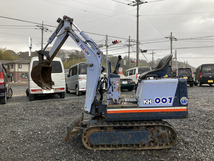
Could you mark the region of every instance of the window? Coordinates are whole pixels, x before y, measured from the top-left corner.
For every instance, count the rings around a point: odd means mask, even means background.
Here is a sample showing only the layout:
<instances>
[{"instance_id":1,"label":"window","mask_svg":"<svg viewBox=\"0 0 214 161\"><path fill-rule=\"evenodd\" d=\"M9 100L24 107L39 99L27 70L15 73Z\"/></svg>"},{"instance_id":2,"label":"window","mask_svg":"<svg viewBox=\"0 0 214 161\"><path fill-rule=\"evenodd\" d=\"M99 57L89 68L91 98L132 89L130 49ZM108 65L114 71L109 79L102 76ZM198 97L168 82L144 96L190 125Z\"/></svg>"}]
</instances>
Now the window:
<instances>
[{"instance_id":1,"label":"window","mask_svg":"<svg viewBox=\"0 0 214 161\"><path fill-rule=\"evenodd\" d=\"M70 69L69 72L69 77L72 76L72 69Z\"/></svg>"},{"instance_id":2,"label":"window","mask_svg":"<svg viewBox=\"0 0 214 161\"><path fill-rule=\"evenodd\" d=\"M203 65L202 70L203 73L212 73L214 70L214 65Z\"/></svg>"},{"instance_id":3,"label":"window","mask_svg":"<svg viewBox=\"0 0 214 161\"><path fill-rule=\"evenodd\" d=\"M79 74L87 74L87 64L83 63L79 64Z\"/></svg>"},{"instance_id":4,"label":"window","mask_svg":"<svg viewBox=\"0 0 214 161\"><path fill-rule=\"evenodd\" d=\"M74 66L72 69L72 76L75 75L77 75L77 66Z\"/></svg>"},{"instance_id":5,"label":"window","mask_svg":"<svg viewBox=\"0 0 214 161\"><path fill-rule=\"evenodd\" d=\"M22 64L18 64L18 68L21 69L22 69Z\"/></svg>"},{"instance_id":6,"label":"window","mask_svg":"<svg viewBox=\"0 0 214 161\"><path fill-rule=\"evenodd\" d=\"M11 69L13 69L13 64L11 64Z\"/></svg>"},{"instance_id":7,"label":"window","mask_svg":"<svg viewBox=\"0 0 214 161\"><path fill-rule=\"evenodd\" d=\"M62 73L62 67L60 61L52 61L52 72L50 73ZM34 61L33 63L33 67L36 67L34 66L38 65L38 61Z\"/></svg>"},{"instance_id":8,"label":"window","mask_svg":"<svg viewBox=\"0 0 214 161\"><path fill-rule=\"evenodd\" d=\"M136 69L133 70L133 76L136 72Z\"/></svg>"},{"instance_id":9,"label":"window","mask_svg":"<svg viewBox=\"0 0 214 161\"><path fill-rule=\"evenodd\" d=\"M129 72L129 76L133 75L133 70L130 70Z\"/></svg>"},{"instance_id":10,"label":"window","mask_svg":"<svg viewBox=\"0 0 214 161\"><path fill-rule=\"evenodd\" d=\"M21 78L26 79L28 78L28 73L23 73L21 76Z\"/></svg>"},{"instance_id":11,"label":"window","mask_svg":"<svg viewBox=\"0 0 214 161\"><path fill-rule=\"evenodd\" d=\"M52 64L52 73L62 73L62 67L60 61L53 61Z\"/></svg>"}]
</instances>

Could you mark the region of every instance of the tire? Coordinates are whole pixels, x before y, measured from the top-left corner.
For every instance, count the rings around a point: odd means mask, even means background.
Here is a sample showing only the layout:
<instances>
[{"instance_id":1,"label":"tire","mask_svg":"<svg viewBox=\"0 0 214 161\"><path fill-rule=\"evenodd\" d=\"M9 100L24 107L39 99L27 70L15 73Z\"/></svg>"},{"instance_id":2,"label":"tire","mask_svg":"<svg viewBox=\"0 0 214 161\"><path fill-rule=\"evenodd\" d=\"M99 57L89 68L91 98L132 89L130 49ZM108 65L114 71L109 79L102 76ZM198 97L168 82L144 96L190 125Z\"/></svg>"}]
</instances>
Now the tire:
<instances>
[{"instance_id":1,"label":"tire","mask_svg":"<svg viewBox=\"0 0 214 161\"><path fill-rule=\"evenodd\" d=\"M202 83L200 81L199 84L200 88L202 85Z\"/></svg>"},{"instance_id":2,"label":"tire","mask_svg":"<svg viewBox=\"0 0 214 161\"><path fill-rule=\"evenodd\" d=\"M7 98L11 98L13 94L12 88L9 88Z\"/></svg>"},{"instance_id":3,"label":"tire","mask_svg":"<svg viewBox=\"0 0 214 161\"><path fill-rule=\"evenodd\" d=\"M29 91L27 87L26 92L26 96L30 97L29 96Z\"/></svg>"},{"instance_id":4,"label":"tire","mask_svg":"<svg viewBox=\"0 0 214 161\"><path fill-rule=\"evenodd\" d=\"M35 96L31 94L29 94L29 101L33 101L35 98Z\"/></svg>"},{"instance_id":5,"label":"tire","mask_svg":"<svg viewBox=\"0 0 214 161\"><path fill-rule=\"evenodd\" d=\"M66 93L70 93L68 89L67 83L66 85Z\"/></svg>"},{"instance_id":6,"label":"tire","mask_svg":"<svg viewBox=\"0 0 214 161\"><path fill-rule=\"evenodd\" d=\"M3 99L0 99L0 103L2 104L6 104L7 100L6 92L5 91L5 95Z\"/></svg>"},{"instance_id":7,"label":"tire","mask_svg":"<svg viewBox=\"0 0 214 161\"><path fill-rule=\"evenodd\" d=\"M76 95L79 96L81 95L81 91L80 93L79 88L80 87L76 86L75 91L76 91Z\"/></svg>"},{"instance_id":8,"label":"tire","mask_svg":"<svg viewBox=\"0 0 214 161\"><path fill-rule=\"evenodd\" d=\"M65 98L65 93L61 93L59 94L60 98Z\"/></svg>"},{"instance_id":9,"label":"tire","mask_svg":"<svg viewBox=\"0 0 214 161\"><path fill-rule=\"evenodd\" d=\"M190 84L190 87L193 87L193 84Z\"/></svg>"}]
</instances>

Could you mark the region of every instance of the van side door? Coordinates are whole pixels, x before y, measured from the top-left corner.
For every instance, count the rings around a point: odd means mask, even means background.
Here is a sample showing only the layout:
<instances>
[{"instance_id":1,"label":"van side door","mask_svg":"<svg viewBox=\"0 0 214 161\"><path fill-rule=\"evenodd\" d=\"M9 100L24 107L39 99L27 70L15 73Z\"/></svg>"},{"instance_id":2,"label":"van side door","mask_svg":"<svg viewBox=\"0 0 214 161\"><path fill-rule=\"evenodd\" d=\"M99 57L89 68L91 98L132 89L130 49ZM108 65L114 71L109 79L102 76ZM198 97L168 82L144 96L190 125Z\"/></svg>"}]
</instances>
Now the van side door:
<instances>
[{"instance_id":1,"label":"van side door","mask_svg":"<svg viewBox=\"0 0 214 161\"><path fill-rule=\"evenodd\" d=\"M69 71L67 78L67 82L66 80L67 84L68 91L69 90L71 90L71 85L72 87L71 83L72 84L71 80L72 72L72 68L70 68Z\"/></svg>"},{"instance_id":2,"label":"van side door","mask_svg":"<svg viewBox=\"0 0 214 161\"><path fill-rule=\"evenodd\" d=\"M77 66L76 64L72 69L71 82L71 89L74 90L75 90L78 80Z\"/></svg>"}]
</instances>

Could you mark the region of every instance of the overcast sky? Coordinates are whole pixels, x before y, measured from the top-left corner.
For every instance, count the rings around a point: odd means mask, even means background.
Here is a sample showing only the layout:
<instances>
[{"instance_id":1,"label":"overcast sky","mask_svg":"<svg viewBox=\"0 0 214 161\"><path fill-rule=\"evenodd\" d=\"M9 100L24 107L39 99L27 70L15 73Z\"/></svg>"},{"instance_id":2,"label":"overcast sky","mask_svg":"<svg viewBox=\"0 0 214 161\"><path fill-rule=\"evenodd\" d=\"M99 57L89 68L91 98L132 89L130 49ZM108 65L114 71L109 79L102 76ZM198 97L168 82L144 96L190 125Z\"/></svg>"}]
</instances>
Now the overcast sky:
<instances>
[{"instance_id":1,"label":"overcast sky","mask_svg":"<svg viewBox=\"0 0 214 161\"><path fill-rule=\"evenodd\" d=\"M105 44L105 35L109 35L109 45L114 40L118 39L122 43L112 46L109 50L109 55L115 55L120 54L123 56L127 55L128 48L126 46L129 35L134 40L136 40L136 7L128 5L133 0L56 0L0 0L1 4L0 16L0 48L12 49L17 52L28 50L28 37L32 37L33 41L33 51L41 49L41 32L35 24L12 20L7 18L14 18L39 23L43 22L47 25L57 26L56 22L57 18L66 15L74 19L74 23L82 30L93 34L87 34L99 44ZM151 52L155 51L155 59L160 58L170 53L170 43L168 37L171 31L177 41L173 41L173 54L177 49L178 61L186 61L191 65L196 67L203 63L214 63L214 4L214 0L166 0L155 2L151 2L157 0L147 0L148 3L140 5L140 49L149 51L145 55L148 60L151 60ZM44 42L47 42L49 37L55 29L54 27L46 26L50 30L44 33ZM62 47L68 49L79 48L70 40ZM136 58L136 47L133 42L131 50L131 57ZM145 59L141 53L139 59ZM102 49L105 55L105 48Z\"/></svg>"}]
</instances>

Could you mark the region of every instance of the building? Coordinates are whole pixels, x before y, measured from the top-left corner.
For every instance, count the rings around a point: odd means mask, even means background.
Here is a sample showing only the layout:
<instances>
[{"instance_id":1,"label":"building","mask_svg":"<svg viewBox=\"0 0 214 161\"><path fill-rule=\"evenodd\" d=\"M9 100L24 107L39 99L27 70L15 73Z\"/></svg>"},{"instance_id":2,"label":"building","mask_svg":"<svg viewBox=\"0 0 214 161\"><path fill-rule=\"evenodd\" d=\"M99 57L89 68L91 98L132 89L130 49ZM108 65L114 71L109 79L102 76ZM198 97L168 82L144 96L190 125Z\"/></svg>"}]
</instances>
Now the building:
<instances>
[{"instance_id":1,"label":"building","mask_svg":"<svg viewBox=\"0 0 214 161\"><path fill-rule=\"evenodd\" d=\"M9 80L11 82L22 82L20 83L28 82L28 78L29 66L30 61L29 60L21 59L23 58L17 60L11 61L0 60L7 70L8 74L11 76Z\"/></svg>"}]
</instances>

